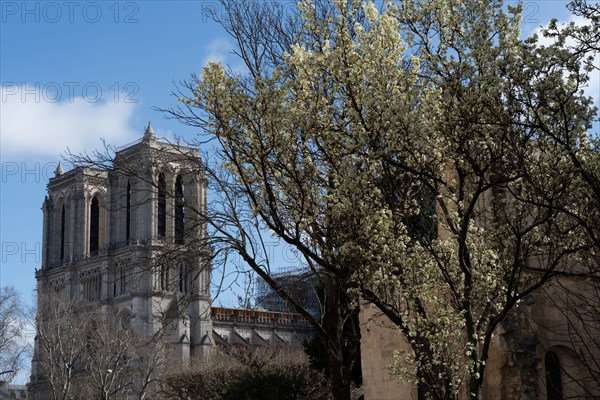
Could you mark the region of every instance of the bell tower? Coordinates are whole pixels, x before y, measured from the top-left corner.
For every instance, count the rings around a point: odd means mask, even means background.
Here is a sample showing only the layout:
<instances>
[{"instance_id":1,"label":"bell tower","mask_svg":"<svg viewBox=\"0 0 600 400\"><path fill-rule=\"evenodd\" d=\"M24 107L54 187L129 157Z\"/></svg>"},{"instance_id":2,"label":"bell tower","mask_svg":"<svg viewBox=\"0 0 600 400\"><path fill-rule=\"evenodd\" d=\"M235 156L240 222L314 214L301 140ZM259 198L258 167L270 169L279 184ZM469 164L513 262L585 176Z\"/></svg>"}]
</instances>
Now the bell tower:
<instances>
[{"instance_id":1,"label":"bell tower","mask_svg":"<svg viewBox=\"0 0 600 400\"><path fill-rule=\"evenodd\" d=\"M103 171L79 167L65 173L60 163L48 185L48 193L43 204L44 223L42 269L46 270L68 265L97 254L107 248L107 238L106 232L107 219L105 202L107 189L107 173Z\"/></svg>"}]
</instances>

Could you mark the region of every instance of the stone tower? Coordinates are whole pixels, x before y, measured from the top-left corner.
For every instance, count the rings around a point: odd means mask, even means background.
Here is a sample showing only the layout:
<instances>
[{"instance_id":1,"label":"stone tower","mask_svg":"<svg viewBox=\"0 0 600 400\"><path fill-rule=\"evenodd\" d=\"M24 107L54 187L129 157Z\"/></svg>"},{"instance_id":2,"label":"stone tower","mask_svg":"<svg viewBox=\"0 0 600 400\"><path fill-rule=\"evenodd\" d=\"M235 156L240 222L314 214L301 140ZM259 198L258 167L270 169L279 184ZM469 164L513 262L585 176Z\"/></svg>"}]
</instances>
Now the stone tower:
<instances>
[{"instance_id":1,"label":"stone tower","mask_svg":"<svg viewBox=\"0 0 600 400\"><path fill-rule=\"evenodd\" d=\"M42 208L44 216L42 267L36 273L38 292L53 289L79 304L88 304L117 316L123 327L144 335L150 335L158 331L167 320L170 325L169 337L177 359L186 364L193 355L206 359L210 356L212 341L208 337L213 331L210 313L210 266L202 245L207 226L199 217L206 208L207 184L200 167L198 150L157 140L149 123L142 139L117 150L110 165L99 168L78 167L66 172L59 166L47 185L47 195ZM35 391L36 382L43 382L44 378L36 367L37 347L36 343L30 389Z\"/></svg>"}]
</instances>

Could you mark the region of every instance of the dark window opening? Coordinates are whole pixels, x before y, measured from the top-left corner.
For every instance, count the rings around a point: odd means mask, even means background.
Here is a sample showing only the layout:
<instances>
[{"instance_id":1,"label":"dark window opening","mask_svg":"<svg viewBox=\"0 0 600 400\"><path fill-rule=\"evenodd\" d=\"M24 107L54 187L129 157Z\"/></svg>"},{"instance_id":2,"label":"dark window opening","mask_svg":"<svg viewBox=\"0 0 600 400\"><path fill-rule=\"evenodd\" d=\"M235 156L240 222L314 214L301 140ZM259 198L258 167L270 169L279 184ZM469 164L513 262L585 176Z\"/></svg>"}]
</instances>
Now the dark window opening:
<instances>
[{"instance_id":1,"label":"dark window opening","mask_svg":"<svg viewBox=\"0 0 600 400\"><path fill-rule=\"evenodd\" d=\"M423 183L418 182L409 176L393 169L386 169L377 183L384 197L386 204L394 213L398 210L401 217L401 221L406 227L413 242L418 242L426 244L430 243L438 237L438 228L436 210L436 192ZM407 205L415 211L411 213L406 213ZM418 204L418 208L413 207L412 203Z\"/></svg>"},{"instance_id":2,"label":"dark window opening","mask_svg":"<svg viewBox=\"0 0 600 400\"><path fill-rule=\"evenodd\" d=\"M411 238L422 243L430 243L438 237L438 228L436 218L436 196L434 192L425 187L422 187L413 194L413 198L416 198L419 205L419 213L408 217L405 223L409 230Z\"/></svg>"},{"instance_id":3,"label":"dark window opening","mask_svg":"<svg viewBox=\"0 0 600 400\"><path fill-rule=\"evenodd\" d=\"M563 395L562 376L560 363L557 354L553 352L548 352L545 357L546 384L547 400L563 400Z\"/></svg>"},{"instance_id":4,"label":"dark window opening","mask_svg":"<svg viewBox=\"0 0 600 400\"><path fill-rule=\"evenodd\" d=\"M184 270L183 266L180 266L179 271L179 292L184 292Z\"/></svg>"},{"instance_id":5,"label":"dark window opening","mask_svg":"<svg viewBox=\"0 0 600 400\"><path fill-rule=\"evenodd\" d=\"M130 239L131 229L131 186L129 180L127 184L126 203L126 242L128 243Z\"/></svg>"},{"instance_id":6,"label":"dark window opening","mask_svg":"<svg viewBox=\"0 0 600 400\"><path fill-rule=\"evenodd\" d=\"M160 288L163 290L169 290L170 283L169 280L170 279L169 274L169 267L164 265L161 266L160 279Z\"/></svg>"},{"instance_id":7,"label":"dark window opening","mask_svg":"<svg viewBox=\"0 0 600 400\"><path fill-rule=\"evenodd\" d=\"M120 270L120 294L123 295L128 293L128 279L127 279L125 267L122 266Z\"/></svg>"},{"instance_id":8,"label":"dark window opening","mask_svg":"<svg viewBox=\"0 0 600 400\"><path fill-rule=\"evenodd\" d=\"M60 247L60 260L64 262L65 252L65 243L66 215L64 203L62 207L61 218L61 226Z\"/></svg>"},{"instance_id":9,"label":"dark window opening","mask_svg":"<svg viewBox=\"0 0 600 400\"><path fill-rule=\"evenodd\" d=\"M185 214L184 205L184 193L182 181L181 176L178 176L176 180L175 191L175 239L176 243L181 244L184 242L184 212Z\"/></svg>"},{"instance_id":10,"label":"dark window opening","mask_svg":"<svg viewBox=\"0 0 600 400\"><path fill-rule=\"evenodd\" d=\"M158 178L158 190L157 219L158 217L157 226L158 230L157 233L159 239L164 239L166 236L166 184L165 179L163 174L161 173Z\"/></svg>"},{"instance_id":11,"label":"dark window opening","mask_svg":"<svg viewBox=\"0 0 600 400\"><path fill-rule=\"evenodd\" d=\"M99 203L96 197L94 197L91 202L90 211L90 240L89 247L91 255L97 254L99 247L99 221L100 223L99 216L100 212L99 207Z\"/></svg>"},{"instance_id":12,"label":"dark window opening","mask_svg":"<svg viewBox=\"0 0 600 400\"><path fill-rule=\"evenodd\" d=\"M188 287L189 283L188 270L186 266L184 265L180 265L179 270L179 292L183 293L187 293L189 289Z\"/></svg>"}]
</instances>

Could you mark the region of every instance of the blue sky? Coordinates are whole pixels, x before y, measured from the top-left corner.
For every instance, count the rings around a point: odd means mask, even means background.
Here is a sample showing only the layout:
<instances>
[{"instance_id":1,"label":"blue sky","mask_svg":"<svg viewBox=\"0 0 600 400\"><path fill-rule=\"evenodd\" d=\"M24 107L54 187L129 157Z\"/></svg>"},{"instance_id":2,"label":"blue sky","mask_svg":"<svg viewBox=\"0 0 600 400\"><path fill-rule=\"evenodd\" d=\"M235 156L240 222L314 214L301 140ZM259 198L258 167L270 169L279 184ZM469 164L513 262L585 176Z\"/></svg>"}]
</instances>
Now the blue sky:
<instances>
[{"instance_id":1,"label":"blue sky","mask_svg":"<svg viewBox=\"0 0 600 400\"><path fill-rule=\"evenodd\" d=\"M152 121L154 129L159 136L170 137L174 132L185 137L192 137L195 131L172 120L166 120L152 107L168 107L176 104L171 92L174 88L173 82L186 79L193 73L199 73L208 60L221 60L232 65L237 62L230 54L233 44L223 29L205 16L207 7L219 11L218 1L8 1L0 0L0 78L1 84L0 115L0 150L2 170L0 194L1 246L0 286L14 285L29 302L35 285L34 269L41 264L42 219L41 205L45 194L45 186L67 146L73 151L90 150L100 146L100 137L117 146L130 142L141 136L148 121ZM564 21L569 18L565 1L525 1L523 29L526 36L554 17ZM593 96L598 96L597 85Z\"/></svg>"},{"instance_id":2,"label":"blue sky","mask_svg":"<svg viewBox=\"0 0 600 400\"><path fill-rule=\"evenodd\" d=\"M40 209L45 193L45 186L67 146L75 151L100 147L100 137L117 146L130 142L142 135L146 124L151 120L158 136L170 137L175 132L188 137L194 135L193 130L166 119L152 107L166 107L176 104L170 93L174 88L173 82L188 78L194 72L199 73L207 60L226 59L231 45L225 33L204 15L207 7L217 7L217 2L186 1L104 2L71 2L1 1L0 6L0 78L2 86L2 98L0 102L2 174L0 198L2 259L0 270L0 285L15 285L26 300L30 299L34 284L34 268L41 265L42 213Z\"/></svg>"},{"instance_id":3,"label":"blue sky","mask_svg":"<svg viewBox=\"0 0 600 400\"><path fill-rule=\"evenodd\" d=\"M31 303L35 283L34 269L41 266L42 215L41 208L46 185L68 145L72 151L90 150L101 147L100 137L117 146L126 144L141 136L148 121L152 121L154 129L160 137L169 137L174 133L190 138L194 136L194 130L164 117L152 107L167 107L177 104L171 93L175 81L186 79L193 73L198 73L209 60L220 60L235 67L238 62L230 53L234 43L219 26L206 17L206 9L220 11L218 1L0 1L0 159L1 169L0 192L0 286L14 285L25 300ZM565 22L569 18L565 1L524 1L523 35L528 36L553 17ZM271 243L270 251L277 254L284 263L292 263L294 257L288 250ZM595 97L598 105L600 77L596 75L589 94ZM230 293L222 301L228 306L236 298ZM26 370L16 381L27 381Z\"/></svg>"}]
</instances>

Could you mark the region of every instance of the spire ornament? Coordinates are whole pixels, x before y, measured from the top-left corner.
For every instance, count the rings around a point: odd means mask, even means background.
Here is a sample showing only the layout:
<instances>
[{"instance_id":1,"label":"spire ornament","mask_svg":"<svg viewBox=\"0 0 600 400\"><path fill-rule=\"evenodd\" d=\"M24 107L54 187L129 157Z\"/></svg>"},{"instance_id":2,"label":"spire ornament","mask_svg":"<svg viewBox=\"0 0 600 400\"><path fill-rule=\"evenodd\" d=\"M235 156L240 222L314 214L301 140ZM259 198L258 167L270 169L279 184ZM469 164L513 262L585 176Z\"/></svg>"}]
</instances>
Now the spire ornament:
<instances>
[{"instance_id":1,"label":"spire ornament","mask_svg":"<svg viewBox=\"0 0 600 400\"><path fill-rule=\"evenodd\" d=\"M60 160L58 164L58 165L55 171L55 176L59 176L65 173L63 169Z\"/></svg>"},{"instance_id":2,"label":"spire ornament","mask_svg":"<svg viewBox=\"0 0 600 400\"><path fill-rule=\"evenodd\" d=\"M156 140L156 136L151 125L151 122L149 121L146 129L143 138L145 141Z\"/></svg>"}]
</instances>

